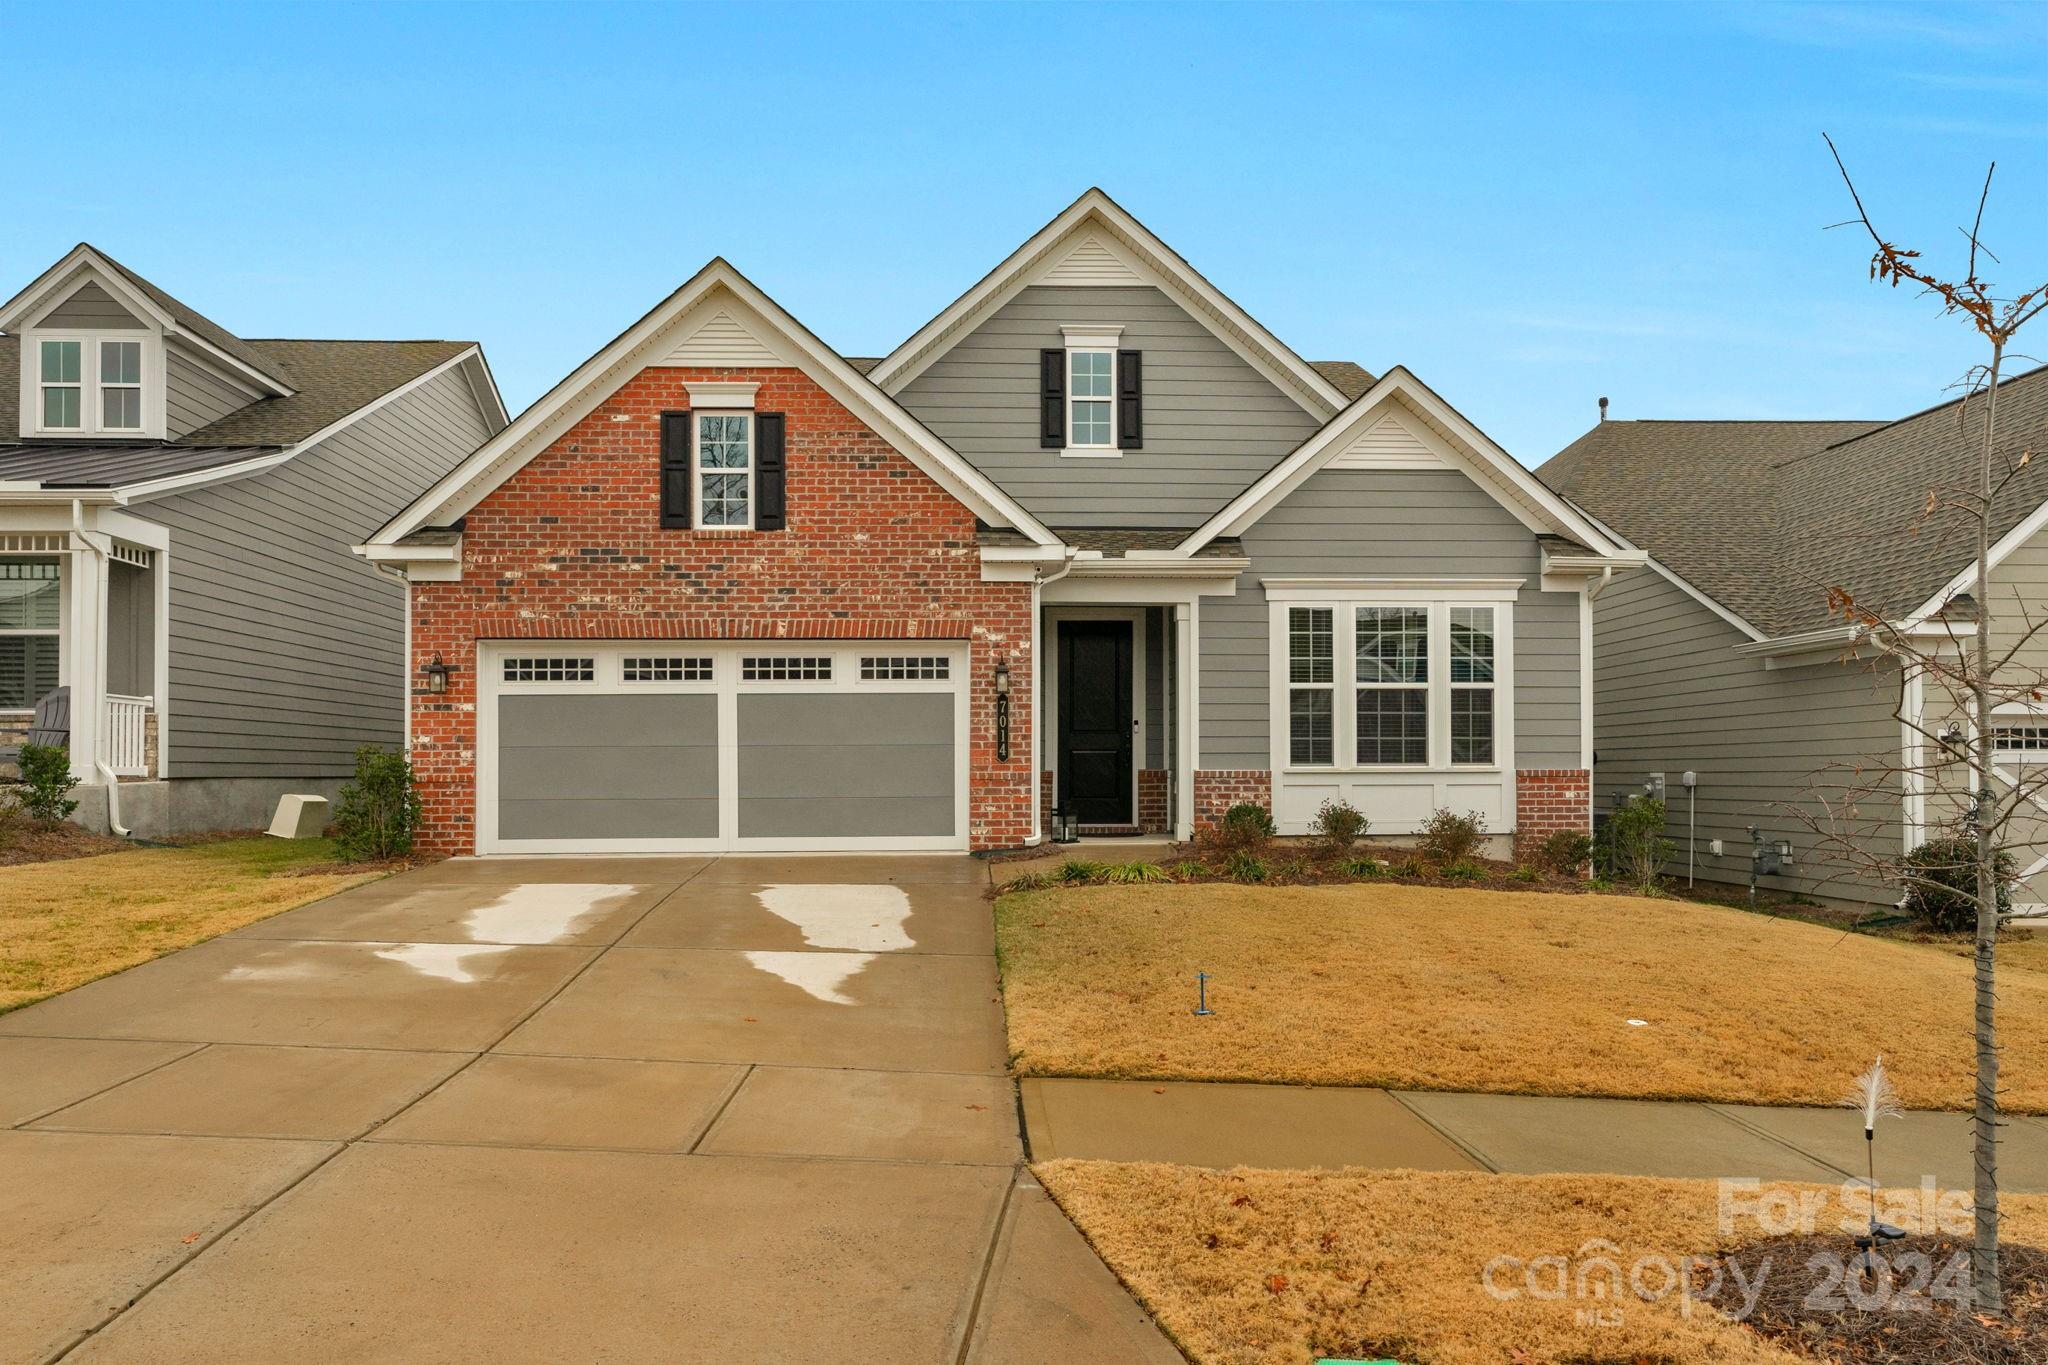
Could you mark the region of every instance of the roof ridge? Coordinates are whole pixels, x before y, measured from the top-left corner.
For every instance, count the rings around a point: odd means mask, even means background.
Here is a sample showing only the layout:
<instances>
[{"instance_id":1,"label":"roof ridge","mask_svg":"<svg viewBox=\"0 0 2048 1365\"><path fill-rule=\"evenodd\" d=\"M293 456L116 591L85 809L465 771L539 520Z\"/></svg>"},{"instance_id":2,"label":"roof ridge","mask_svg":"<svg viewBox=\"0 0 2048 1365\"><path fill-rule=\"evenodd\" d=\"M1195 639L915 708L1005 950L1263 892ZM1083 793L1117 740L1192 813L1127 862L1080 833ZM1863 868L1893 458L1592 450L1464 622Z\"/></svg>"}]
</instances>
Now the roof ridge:
<instances>
[{"instance_id":1,"label":"roof ridge","mask_svg":"<svg viewBox=\"0 0 2048 1365\"><path fill-rule=\"evenodd\" d=\"M1868 431L1821 448L1825 450L1832 450L1876 434L1881 431L1891 428L1966 402L1978 394L1979 390L1920 410L1881 424ZM2048 371L2048 363L2043 363L2031 369L2001 380L1996 387L2000 389ZM1808 452L1809 456L1821 452Z\"/></svg>"}]
</instances>

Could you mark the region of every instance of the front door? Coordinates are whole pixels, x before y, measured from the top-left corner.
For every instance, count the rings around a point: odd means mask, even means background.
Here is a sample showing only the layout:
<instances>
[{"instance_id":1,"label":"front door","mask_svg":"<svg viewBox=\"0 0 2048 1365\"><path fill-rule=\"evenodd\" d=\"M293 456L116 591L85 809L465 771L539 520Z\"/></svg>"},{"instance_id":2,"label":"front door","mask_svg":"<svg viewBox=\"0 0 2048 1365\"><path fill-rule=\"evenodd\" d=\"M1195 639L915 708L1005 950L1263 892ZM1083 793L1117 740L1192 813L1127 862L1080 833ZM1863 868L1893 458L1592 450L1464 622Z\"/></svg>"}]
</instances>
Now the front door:
<instances>
[{"instance_id":1,"label":"front door","mask_svg":"<svg viewBox=\"0 0 2048 1365\"><path fill-rule=\"evenodd\" d=\"M1058 759L1058 803L1083 825L1125 825L1133 823L1133 624L1127 620L1064 621L1059 624Z\"/></svg>"}]
</instances>

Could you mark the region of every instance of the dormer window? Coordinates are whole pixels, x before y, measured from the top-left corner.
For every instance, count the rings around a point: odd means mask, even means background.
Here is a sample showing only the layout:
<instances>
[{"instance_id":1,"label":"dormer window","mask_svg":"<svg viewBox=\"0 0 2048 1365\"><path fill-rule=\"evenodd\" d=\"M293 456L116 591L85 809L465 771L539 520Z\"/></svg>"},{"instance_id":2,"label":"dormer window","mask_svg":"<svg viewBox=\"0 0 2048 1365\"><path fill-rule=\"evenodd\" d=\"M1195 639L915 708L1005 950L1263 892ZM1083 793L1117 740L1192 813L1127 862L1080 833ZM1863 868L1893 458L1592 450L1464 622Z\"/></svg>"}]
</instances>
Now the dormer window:
<instances>
[{"instance_id":1,"label":"dormer window","mask_svg":"<svg viewBox=\"0 0 2048 1365\"><path fill-rule=\"evenodd\" d=\"M37 349L40 430L51 433L78 432L125 434L140 433L144 426L143 379L143 342L134 338L40 338Z\"/></svg>"}]
</instances>

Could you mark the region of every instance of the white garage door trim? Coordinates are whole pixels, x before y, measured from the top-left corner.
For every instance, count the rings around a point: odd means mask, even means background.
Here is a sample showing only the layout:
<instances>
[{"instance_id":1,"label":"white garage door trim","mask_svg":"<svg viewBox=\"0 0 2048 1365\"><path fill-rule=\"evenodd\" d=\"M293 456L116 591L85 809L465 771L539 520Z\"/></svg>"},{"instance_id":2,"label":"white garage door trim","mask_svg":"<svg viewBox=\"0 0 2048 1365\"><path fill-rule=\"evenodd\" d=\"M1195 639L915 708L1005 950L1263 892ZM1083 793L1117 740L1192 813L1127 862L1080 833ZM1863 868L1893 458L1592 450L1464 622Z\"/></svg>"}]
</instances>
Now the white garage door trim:
<instances>
[{"instance_id":1,"label":"white garage door trim","mask_svg":"<svg viewBox=\"0 0 2048 1365\"><path fill-rule=\"evenodd\" d=\"M613 853L965 851L968 847L969 757L968 649L964 643L911 640L867 641L762 641L718 643L691 640L571 641L541 639L480 642L476 753L476 845L478 854ZM500 699L520 695L644 695L661 693L711 695L717 699L719 835L693 838L499 838ZM740 832L740 699L742 695L943 693L953 696L953 834L940 836L835 836L792 838L741 837ZM653 656L711 660L710 680L625 681L625 660ZM743 658L831 659L830 680L749 681L743 678ZM537 670L537 680L507 680L507 659L590 660L589 678L559 676L564 670ZM873 659L911 662L912 666L881 669L892 676L863 677L863 661ZM944 659L944 678L919 677L915 660Z\"/></svg>"}]
</instances>

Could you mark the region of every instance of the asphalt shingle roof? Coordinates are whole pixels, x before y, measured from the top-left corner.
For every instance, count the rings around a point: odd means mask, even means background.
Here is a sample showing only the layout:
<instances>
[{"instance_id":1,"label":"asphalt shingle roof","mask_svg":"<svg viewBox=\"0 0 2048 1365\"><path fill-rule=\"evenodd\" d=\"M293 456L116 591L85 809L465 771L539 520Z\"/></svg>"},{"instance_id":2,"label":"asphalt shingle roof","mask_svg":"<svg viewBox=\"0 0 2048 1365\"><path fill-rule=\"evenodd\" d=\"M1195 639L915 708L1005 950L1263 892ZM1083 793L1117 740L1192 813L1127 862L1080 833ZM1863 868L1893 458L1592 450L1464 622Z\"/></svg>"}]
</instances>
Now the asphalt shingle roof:
<instances>
[{"instance_id":1,"label":"asphalt shingle roof","mask_svg":"<svg viewBox=\"0 0 2048 1365\"><path fill-rule=\"evenodd\" d=\"M1982 404L1970 402L1968 428L1958 425L1964 404L1960 399L1895 421L1610 421L1600 423L1536 471L1541 479L1767 635L1790 634L1831 624L1826 589L1842 585L1873 611L1896 619L1918 608L1965 565L1972 552L1965 518L1952 509L1923 516L1930 488L1967 481L1981 445ZM2048 366L2000 384L1997 459L2016 462L2021 450L2048 442ZM2048 462L2033 461L2008 484L1994 507L1994 539L2048 499Z\"/></svg>"}]
</instances>

